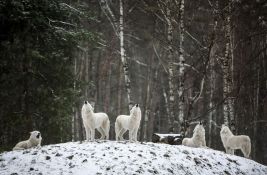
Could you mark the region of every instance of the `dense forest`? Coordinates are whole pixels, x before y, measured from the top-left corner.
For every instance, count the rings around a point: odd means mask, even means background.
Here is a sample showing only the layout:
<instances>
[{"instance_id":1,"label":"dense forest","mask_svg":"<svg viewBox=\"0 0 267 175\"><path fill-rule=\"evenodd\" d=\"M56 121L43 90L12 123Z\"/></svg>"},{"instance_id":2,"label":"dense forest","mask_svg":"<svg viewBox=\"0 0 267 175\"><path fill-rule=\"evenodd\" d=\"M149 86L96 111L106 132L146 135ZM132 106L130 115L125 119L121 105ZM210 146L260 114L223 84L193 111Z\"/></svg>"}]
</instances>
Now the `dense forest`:
<instances>
[{"instance_id":1,"label":"dense forest","mask_svg":"<svg viewBox=\"0 0 267 175\"><path fill-rule=\"evenodd\" d=\"M1 151L10 150L20 140L27 138L32 130L41 130L44 144L48 144L84 140L85 134L81 118L81 106L86 99L94 106L94 110L106 112L111 122L110 137L114 140L114 121L119 114L129 114L129 110L135 103L139 103L142 111L142 120L138 136L140 141L151 141L152 133L180 133L191 137L194 126L198 121L203 121L205 125L207 145L213 149L224 150L220 137L220 127L223 123L229 126L234 133L250 136L252 143L252 159L267 165L267 2L263 0L142 0L134 1L122 0L0 0L0 147Z\"/></svg>"}]
</instances>

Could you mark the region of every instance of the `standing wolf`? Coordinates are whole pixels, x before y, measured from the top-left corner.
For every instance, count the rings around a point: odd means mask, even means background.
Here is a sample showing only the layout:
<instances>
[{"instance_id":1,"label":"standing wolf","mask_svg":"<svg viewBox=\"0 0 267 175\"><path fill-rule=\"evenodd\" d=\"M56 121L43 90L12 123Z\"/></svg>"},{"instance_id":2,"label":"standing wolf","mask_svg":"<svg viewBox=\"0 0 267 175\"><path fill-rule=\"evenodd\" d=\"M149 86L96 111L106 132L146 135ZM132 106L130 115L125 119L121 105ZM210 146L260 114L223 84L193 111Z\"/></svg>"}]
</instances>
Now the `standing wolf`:
<instances>
[{"instance_id":1,"label":"standing wolf","mask_svg":"<svg viewBox=\"0 0 267 175\"><path fill-rule=\"evenodd\" d=\"M106 139L110 139L109 138L110 122L108 117L106 113L94 113L93 108L89 103L88 101L85 101L83 106L82 109L82 116L83 122L85 129L86 133L86 137L87 141L91 140L92 142L95 138L95 129L97 129L101 134L101 138L99 139L104 139L106 136Z\"/></svg>"},{"instance_id":2,"label":"standing wolf","mask_svg":"<svg viewBox=\"0 0 267 175\"><path fill-rule=\"evenodd\" d=\"M137 135L138 129L140 125L141 117L141 112L140 108L138 104L137 104L131 109L130 114L131 115L119 115L116 120L115 124L116 140L123 140L123 135L128 129L129 131L129 140L132 141L137 141Z\"/></svg>"},{"instance_id":3,"label":"standing wolf","mask_svg":"<svg viewBox=\"0 0 267 175\"><path fill-rule=\"evenodd\" d=\"M202 124L203 123L198 123L200 124L197 124L193 131L193 137L191 138L184 138L182 142L182 145L192 147L196 147L194 148L201 147L206 147L205 134L205 130Z\"/></svg>"},{"instance_id":4,"label":"standing wolf","mask_svg":"<svg viewBox=\"0 0 267 175\"><path fill-rule=\"evenodd\" d=\"M37 146L37 148L41 147L41 139L42 141L41 133L38 131L33 131L31 132L30 133L30 138L28 140L24 141L22 141L16 144L16 146L12 149L15 150L22 150L31 148Z\"/></svg>"},{"instance_id":5,"label":"standing wolf","mask_svg":"<svg viewBox=\"0 0 267 175\"><path fill-rule=\"evenodd\" d=\"M238 136L233 135L233 134L227 126L223 125L222 126L220 133L221 139L224 147L226 151L226 153L230 154L234 154L234 150L237 149L241 149L244 155L244 157L249 158L249 157L251 150L251 142L249 137L245 135L236 135Z\"/></svg>"}]
</instances>

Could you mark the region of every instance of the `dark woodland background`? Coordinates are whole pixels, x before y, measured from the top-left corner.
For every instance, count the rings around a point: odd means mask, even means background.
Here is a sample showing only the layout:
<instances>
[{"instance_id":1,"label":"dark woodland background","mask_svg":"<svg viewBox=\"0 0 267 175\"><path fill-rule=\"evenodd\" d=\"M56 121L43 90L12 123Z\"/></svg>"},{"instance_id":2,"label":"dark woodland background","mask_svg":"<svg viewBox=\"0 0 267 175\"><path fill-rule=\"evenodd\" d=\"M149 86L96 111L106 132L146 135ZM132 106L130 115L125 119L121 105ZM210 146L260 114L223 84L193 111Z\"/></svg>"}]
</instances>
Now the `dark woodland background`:
<instances>
[{"instance_id":1,"label":"dark woodland background","mask_svg":"<svg viewBox=\"0 0 267 175\"><path fill-rule=\"evenodd\" d=\"M120 36L118 35L120 14L120 0L0 0L0 147L1 151L11 150L18 141L27 139L31 130L41 130L44 145L70 141L85 140L80 111L83 101L88 100L93 104L96 112L107 112L111 121L111 139L114 139L114 124L117 114L129 114L129 99L126 94L130 88L130 103L140 103L142 112L142 119L138 140L150 141L153 133L161 133L178 132L188 127L187 135L191 137L195 122L203 120L205 124L207 145L214 149L223 150L219 133L221 124L229 119L229 124L234 133L249 135L252 141L252 159L267 165L267 3L263 0L155 0L123 0L124 16L124 47L126 51L126 62L122 62L120 51ZM231 103L233 109L228 118L224 113L232 108L223 108ZM130 82L125 83L125 72L127 71ZM179 73L184 67L184 74Z\"/></svg>"}]
</instances>

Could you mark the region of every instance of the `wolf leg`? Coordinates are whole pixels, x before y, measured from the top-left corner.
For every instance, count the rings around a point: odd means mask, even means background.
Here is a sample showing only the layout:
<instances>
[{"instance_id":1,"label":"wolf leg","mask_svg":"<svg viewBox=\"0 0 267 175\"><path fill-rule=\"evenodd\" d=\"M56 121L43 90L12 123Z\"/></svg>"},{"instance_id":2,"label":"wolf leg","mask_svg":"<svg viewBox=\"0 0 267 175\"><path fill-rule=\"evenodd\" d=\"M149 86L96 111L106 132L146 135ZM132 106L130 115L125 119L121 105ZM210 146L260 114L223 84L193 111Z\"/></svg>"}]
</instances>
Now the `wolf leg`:
<instances>
[{"instance_id":1,"label":"wolf leg","mask_svg":"<svg viewBox=\"0 0 267 175\"><path fill-rule=\"evenodd\" d=\"M117 120L115 123L115 136L116 134L115 138L116 136L116 141L120 140L119 139L119 130L120 130Z\"/></svg>"},{"instance_id":2,"label":"wolf leg","mask_svg":"<svg viewBox=\"0 0 267 175\"><path fill-rule=\"evenodd\" d=\"M133 141L137 141L137 138L138 128L135 128L133 131Z\"/></svg>"},{"instance_id":3,"label":"wolf leg","mask_svg":"<svg viewBox=\"0 0 267 175\"><path fill-rule=\"evenodd\" d=\"M206 142L205 137L202 144L203 147L206 147Z\"/></svg>"},{"instance_id":4,"label":"wolf leg","mask_svg":"<svg viewBox=\"0 0 267 175\"><path fill-rule=\"evenodd\" d=\"M230 149L231 148L227 147L225 149L226 154L230 154Z\"/></svg>"},{"instance_id":5,"label":"wolf leg","mask_svg":"<svg viewBox=\"0 0 267 175\"><path fill-rule=\"evenodd\" d=\"M104 128L103 128L107 141L109 138L109 134L110 126L110 122L108 119L105 123Z\"/></svg>"},{"instance_id":6,"label":"wolf leg","mask_svg":"<svg viewBox=\"0 0 267 175\"><path fill-rule=\"evenodd\" d=\"M134 140L134 129L130 130L129 131L129 141L133 142Z\"/></svg>"},{"instance_id":7,"label":"wolf leg","mask_svg":"<svg viewBox=\"0 0 267 175\"><path fill-rule=\"evenodd\" d=\"M91 133L91 141L94 141L95 137L95 129L90 129Z\"/></svg>"},{"instance_id":8,"label":"wolf leg","mask_svg":"<svg viewBox=\"0 0 267 175\"><path fill-rule=\"evenodd\" d=\"M119 133L119 140L124 140L123 136L124 134L127 130L123 128L122 127Z\"/></svg>"},{"instance_id":9,"label":"wolf leg","mask_svg":"<svg viewBox=\"0 0 267 175\"><path fill-rule=\"evenodd\" d=\"M229 147L226 148L226 153L229 154L233 154L232 149Z\"/></svg>"},{"instance_id":10,"label":"wolf leg","mask_svg":"<svg viewBox=\"0 0 267 175\"><path fill-rule=\"evenodd\" d=\"M101 127L97 128L97 129L101 134L100 140L101 139L102 141L105 137L105 133L103 128Z\"/></svg>"},{"instance_id":11,"label":"wolf leg","mask_svg":"<svg viewBox=\"0 0 267 175\"><path fill-rule=\"evenodd\" d=\"M42 148L41 147L41 144L39 144L35 147L38 149Z\"/></svg>"},{"instance_id":12,"label":"wolf leg","mask_svg":"<svg viewBox=\"0 0 267 175\"><path fill-rule=\"evenodd\" d=\"M86 135L86 140L89 141L90 139L90 129L87 127L85 127Z\"/></svg>"},{"instance_id":13,"label":"wolf leg","mask_svg":"<svg viewBox=\"0 0 267 175\"><path fill-rule=\"evenodd\" d=\"M188 138L184 138L182 141L182 145L187 146L187 144Z\"/></svg>"}]
</instances>

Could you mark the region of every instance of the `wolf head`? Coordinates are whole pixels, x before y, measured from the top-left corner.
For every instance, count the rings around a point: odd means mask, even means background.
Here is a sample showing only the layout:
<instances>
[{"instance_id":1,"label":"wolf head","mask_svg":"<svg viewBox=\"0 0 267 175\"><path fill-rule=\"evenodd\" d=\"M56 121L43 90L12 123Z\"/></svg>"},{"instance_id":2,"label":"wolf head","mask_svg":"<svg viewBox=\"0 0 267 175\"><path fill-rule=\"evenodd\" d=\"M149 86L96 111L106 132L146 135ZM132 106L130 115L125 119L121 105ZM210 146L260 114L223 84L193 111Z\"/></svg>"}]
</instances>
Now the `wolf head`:
<instances>
[{"instance_id":1,"label":"wolf head","mask_svg":"<svg viewBox=\"0 0 267 175\"><path fill-rule=\"evenodd\" d=\"M86 112L93 112L94 109L93 108L89 102L87 101L85 101L83 105L82 110Z\"/></svg>"},{"instance_id":2,"label":"wolf head","mask_svg":"<svg viewBox=\"0 0 267 175\"><path fill-rule=\"evenodd\" d=\"M130 114L132 116L141 116L141 111L139 105L140 104L135 104L137 105L133 105L135 106L131 109Z\"/></svg>"},{"instance_id":3,"label":"wolf head","mask_svg":"<svg viewBox=\"0 0 267 175\"><path fill-rule=\"evenodd\" d=\"M202 124L203 123L198 123L200 124L197 124L193 131L194 135L205 135L205 130Z\"/></svg>"},{"instance_id":4,"label":"wolf head","mask_svg":"<svg viewBox=\"0 0 267 175\"><path fill-rule=\"evenodd\" d=\"M41 134L39 131L34 131L30 132L30 140L39 141L43 140L42 139Z\"/></svg>"},{"instance_id":5,"label":"wolf head","mask_svg":"<svg viewBox=\"0 0 267 175\"><path fill-rule=\"evenodd\" d=\"M223 135L232 135L232 133L228 126L227 126L223 124L221 128L220 134Z\"/></svg>"}]
</instances>

